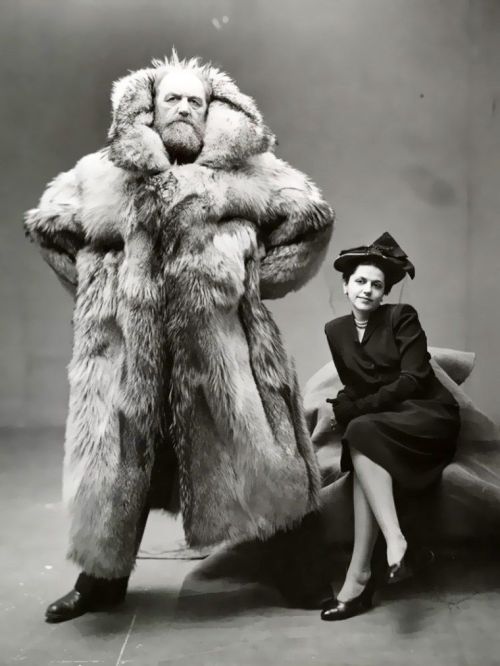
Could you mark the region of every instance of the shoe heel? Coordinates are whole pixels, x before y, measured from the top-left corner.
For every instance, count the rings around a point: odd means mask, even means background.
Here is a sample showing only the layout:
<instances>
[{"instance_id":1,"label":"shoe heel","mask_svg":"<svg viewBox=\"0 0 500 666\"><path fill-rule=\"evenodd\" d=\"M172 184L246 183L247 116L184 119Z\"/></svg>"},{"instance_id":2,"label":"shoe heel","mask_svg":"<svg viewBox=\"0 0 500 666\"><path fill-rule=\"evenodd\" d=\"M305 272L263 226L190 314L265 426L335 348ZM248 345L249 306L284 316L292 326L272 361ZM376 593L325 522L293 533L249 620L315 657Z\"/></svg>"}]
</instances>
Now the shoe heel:
<instances>
[{"instance_id":1,"label":"shoe heel","mask_svg":"<svg viewBox=\"0 0 500 666\"><path fill-rule=\"evenodd\" d=\"M373 608L374 603L373 599L373 595L371 595L361 601L361 604L365 610L369 610Z\"/></svg>"},{"instance_id":2,"label":"shoe heel","mask_svg":"<svg viewBox=\"0 0 500 666\"><path fill-rule=\"evenodd\" d=\"M367 610L371 609L373 607L374 603L375 586L372 579L371 579L362 594L360 598L361 605Z\"/></svg>"}]
</instances>

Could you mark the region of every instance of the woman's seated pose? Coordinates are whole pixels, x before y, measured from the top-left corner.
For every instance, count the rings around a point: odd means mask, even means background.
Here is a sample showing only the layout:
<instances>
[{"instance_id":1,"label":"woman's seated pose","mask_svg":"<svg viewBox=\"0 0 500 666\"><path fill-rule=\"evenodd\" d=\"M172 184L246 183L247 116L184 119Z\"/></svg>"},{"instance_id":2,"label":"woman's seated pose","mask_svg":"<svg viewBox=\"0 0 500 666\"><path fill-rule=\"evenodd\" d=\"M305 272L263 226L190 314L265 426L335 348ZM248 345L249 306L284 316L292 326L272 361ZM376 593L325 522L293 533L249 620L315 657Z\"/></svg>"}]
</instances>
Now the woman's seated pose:
<instances>
[{"instance_id":1,"label":"woman's seated pose","mask_svg":"<svg viewBox=\"0 0 500 666\"><path fill-rule=\"evenodd\" d=\"M354 616L371 607L375 584L371 569L372 552L380 529L386 542L387 564L387 582L396 582L405 576L407 542L400 528L395 499L427 490L439 479L443 469L452 459L460 426L459 407L452 395L437 379L430 364L426 337L414 308L406 304L382 304L383 298L407 273L414 278L414 266L387 231L371 245L342 251L334 263L334 268L342 273L344 291L349 301L352 313L326 323L325 330L334 363L344 387L331 402L333 407L332 428L343 428L341 469L353 473L354 547L344 583L338 595L325 603L321 616L323 620L339 620Z\"/></svg>"}]
</instances>

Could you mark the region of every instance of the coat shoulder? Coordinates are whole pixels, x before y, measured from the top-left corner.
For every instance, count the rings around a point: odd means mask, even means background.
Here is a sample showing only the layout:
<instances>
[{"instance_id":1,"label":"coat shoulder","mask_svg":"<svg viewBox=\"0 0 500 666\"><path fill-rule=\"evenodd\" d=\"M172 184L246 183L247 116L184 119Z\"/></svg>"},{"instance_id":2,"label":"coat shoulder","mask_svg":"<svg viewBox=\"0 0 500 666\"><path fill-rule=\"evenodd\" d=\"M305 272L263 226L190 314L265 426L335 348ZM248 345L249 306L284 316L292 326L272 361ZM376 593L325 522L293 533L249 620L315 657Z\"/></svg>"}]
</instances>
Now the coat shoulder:
<instances>
[{"instance_id":1,"label":"coat shoulder","mask_svg":"<svg viewBox=\"0 0 500 666\"><path fill-rule=\"evenodd\" d=\"M77 178L79 182L100 182L102 179L115 181L117 179L123 180L127 175L124 170L114 165L109 158L108 150L105 149L86 155L77 162L75 169Z\"/></svg>"},{"instance_id":2,"label":"coat shoulder","mask_svg":"<svg viewBox=\"0 0 500 666\"><path fill-rule=\"evenodd\" d=\"M261 178L272 184L272 189L277 190L286 189L291 191L295 190L303 195L307 195L318 194L317 189L307 175L280 158L270 151L250 157L243 168L248 174Z\"/></svg>"}]
</instances>

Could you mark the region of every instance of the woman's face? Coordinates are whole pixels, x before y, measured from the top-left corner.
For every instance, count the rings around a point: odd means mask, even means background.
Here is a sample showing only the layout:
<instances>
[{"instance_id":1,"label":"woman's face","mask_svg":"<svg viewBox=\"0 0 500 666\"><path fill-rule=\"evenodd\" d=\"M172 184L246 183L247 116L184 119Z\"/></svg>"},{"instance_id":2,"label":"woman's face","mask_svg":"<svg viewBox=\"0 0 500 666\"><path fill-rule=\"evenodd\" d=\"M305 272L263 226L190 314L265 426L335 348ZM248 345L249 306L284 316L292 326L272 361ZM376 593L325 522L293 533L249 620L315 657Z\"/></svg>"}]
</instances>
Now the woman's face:
<instances>
[{"instance_id":1,"label":"woman's face","mask_svg":"<svg viewBox=\"0 0 500 666\"><path fill-rule=\"evenodd\" d=\"M358 265L356 269L350 277L347 283L344 282L343 289L349 300L354 313L361 317L365 317L380 306L383 299L385 287L385 277L383 272L377 267L373 265Z\"/></svg>"}]
</instances>

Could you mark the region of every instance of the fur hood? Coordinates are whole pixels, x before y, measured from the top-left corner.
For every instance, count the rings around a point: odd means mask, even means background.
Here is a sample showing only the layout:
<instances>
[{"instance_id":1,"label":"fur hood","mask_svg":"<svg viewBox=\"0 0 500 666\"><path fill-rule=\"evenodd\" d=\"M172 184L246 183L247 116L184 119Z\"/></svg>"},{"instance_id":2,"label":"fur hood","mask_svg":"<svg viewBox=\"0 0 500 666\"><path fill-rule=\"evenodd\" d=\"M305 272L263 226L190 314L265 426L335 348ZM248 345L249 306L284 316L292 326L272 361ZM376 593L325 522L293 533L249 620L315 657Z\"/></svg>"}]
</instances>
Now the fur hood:
<instances>
[{"instance_id":1,"label":"fur hood","mask_svg":"<svg viewBox=\"0 0 500 666\"><path fill-rule=\"evenodd\" d=\"M153 62L153 66L132 73L113 83L112 108L113 119L108 135L110 159L118 166L127 170L149 173L158 173L168 168L171 164L168 154L159 135L153 127L156 83L173 68L181 68L195 72L209 84L210 92L203 149L195 162L200 165L216 168L232 168L240 165L252 156L273 149L275 137L265 125L261 114L252 98L242 93L231 78L225 73L210 65L200 65L198 59L179 61L174 51L172 58Z\"/></svg>"}]
</instances>

